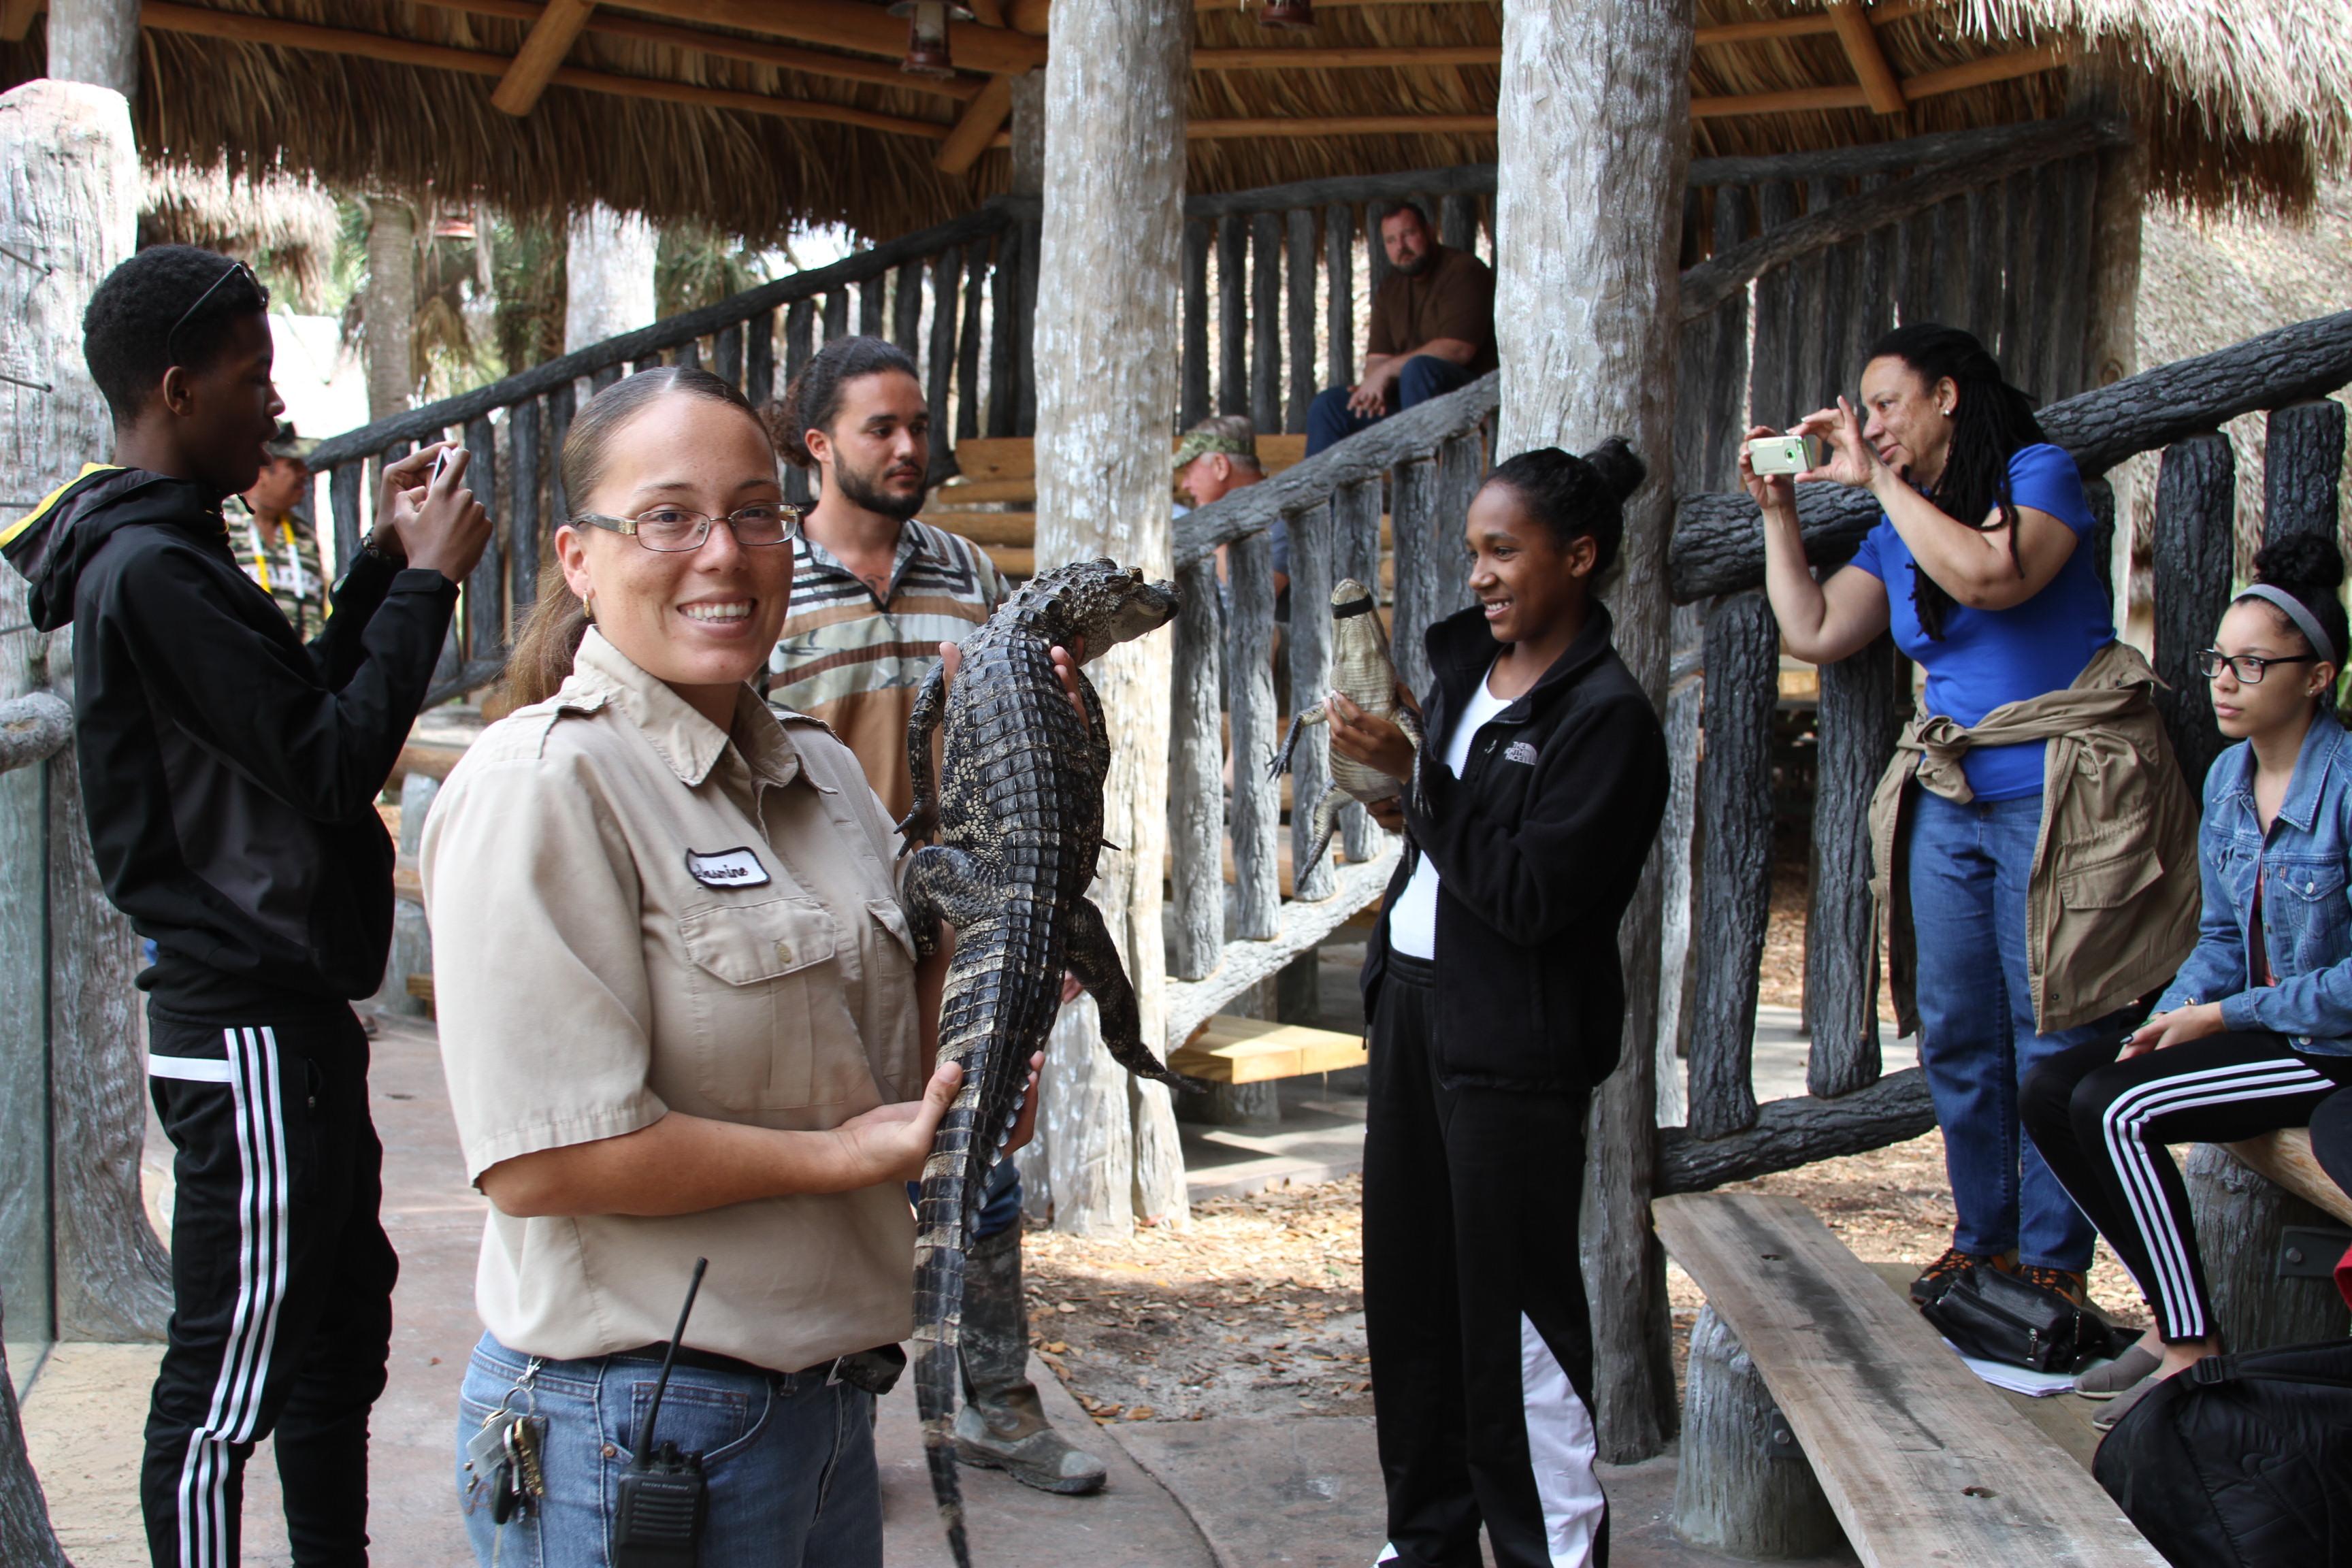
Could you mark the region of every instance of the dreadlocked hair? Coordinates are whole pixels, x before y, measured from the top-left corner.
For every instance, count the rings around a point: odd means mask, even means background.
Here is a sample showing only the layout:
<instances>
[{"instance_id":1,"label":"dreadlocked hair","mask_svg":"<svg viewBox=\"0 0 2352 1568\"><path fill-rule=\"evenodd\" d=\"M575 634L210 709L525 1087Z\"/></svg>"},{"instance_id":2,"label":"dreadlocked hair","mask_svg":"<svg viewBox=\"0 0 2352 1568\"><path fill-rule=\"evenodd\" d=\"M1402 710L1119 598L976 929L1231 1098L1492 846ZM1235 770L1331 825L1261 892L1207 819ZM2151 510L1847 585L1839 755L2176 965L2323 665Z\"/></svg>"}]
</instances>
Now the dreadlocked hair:
<instances>
[{"instance_id":1,"label":"dreadlocked hair","mask_svg":"<svg viewBox=\"0 0 2352 1568\"><path fill-rule=\"evenodd\" d=\"M1998 363L1977 337L1963 330L1930 322L1905 324L1880 338L1868 358L1898 358L1930 387L1948 378L1955 387L1954 426L1943 470L1927 495L1938 510L1966 526L1988 532L2006 526L2011 563L2023 575L2018 540L2019 515L2011 495L2009 464L2015 451L2047 439L2034 416L2032 398L2007 383ZM1915 563L1913 597L1920 625L1931 639L1942 641L1947 616L1957 604L1948 591Z\"/></svg>"},{"instance_id":2,"label":"dreadlocked hair","mask_svg":"<svg viewBox=\"0 0 2352 1568\"><path fill-rule=\"evenodd\" d=\"M788 384L782 397L765 405L761 414L778 455L802 470L814 470L817 466L805 443L805 435L811 428L829 432L841 406L845 384L874 374L898 371L920 383L921 377L914 360L904 351L886 339L864 335L832 340L817 352Z\"/></svg>"}]
</instances>

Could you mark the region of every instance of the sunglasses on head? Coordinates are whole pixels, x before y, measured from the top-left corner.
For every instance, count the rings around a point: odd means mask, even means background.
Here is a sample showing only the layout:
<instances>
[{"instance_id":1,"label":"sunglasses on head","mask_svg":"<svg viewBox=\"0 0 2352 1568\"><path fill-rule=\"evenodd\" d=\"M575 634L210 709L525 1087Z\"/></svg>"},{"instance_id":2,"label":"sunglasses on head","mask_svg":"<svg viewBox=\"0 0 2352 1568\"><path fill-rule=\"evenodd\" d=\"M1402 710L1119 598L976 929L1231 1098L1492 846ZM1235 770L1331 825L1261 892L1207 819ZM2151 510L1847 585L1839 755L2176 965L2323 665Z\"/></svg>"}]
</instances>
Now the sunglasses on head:
<instances>
[{"instance_id":1,"label":"sunglasses on head","mask_svg":"<svg viewBox=\"0 0 2352 1568\"><path fill-rule=\"evenodd\" d=\"M181 316L166 334L167 360L173 364L181 363L175 345L176 336L204 308L223 285L241 275L253 290L260 309L266 310L269 301L269 291L260 281L249 265L241 260L231 260L228 266Z\"/></svg>"}]
</instances>

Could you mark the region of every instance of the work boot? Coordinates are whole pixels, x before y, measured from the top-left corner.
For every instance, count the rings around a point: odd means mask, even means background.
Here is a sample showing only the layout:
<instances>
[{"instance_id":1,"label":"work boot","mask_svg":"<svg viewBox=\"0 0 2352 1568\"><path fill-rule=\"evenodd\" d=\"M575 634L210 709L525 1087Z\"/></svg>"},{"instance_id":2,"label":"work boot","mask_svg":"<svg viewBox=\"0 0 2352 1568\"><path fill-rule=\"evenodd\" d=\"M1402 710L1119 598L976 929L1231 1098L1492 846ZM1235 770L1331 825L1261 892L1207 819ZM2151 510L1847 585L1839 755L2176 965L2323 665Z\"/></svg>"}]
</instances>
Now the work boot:
<instances>
[{"instance_id":1,"label":"work boot","mask_svg":"<svg viewBox=\"0 0 2352 1568\"><path fill-rule=\"evenodd\" d=\"M1992 1256L1971 1254L1954 1246L1927 1267L1909 1287L1909 1298L1916 1306L1923 1306L1938 1299L1965 1274L1978 1268L1997 1265L1998 1259Z\"/></svg>"},{"instance_id":2,"label":"work boot","mask_svg":"<svg viewBox=\"0 0 2352 1568\"><path fill-rule=\"evenodd\" d=\"M1095 1492L1104 1486L1107 1473L1101 1461L1069 1444L1045 1419L1037 1391L1026 1375L1029 1340L1021 1272L1021 1227L1017 1221L1004 1230L974 1243L967 1255L960 1342L966 1403L954 1422L958 1457L965 1464L1006 1470L1027 1487L1073 1496Z\"/></svg>"}]
</instances>

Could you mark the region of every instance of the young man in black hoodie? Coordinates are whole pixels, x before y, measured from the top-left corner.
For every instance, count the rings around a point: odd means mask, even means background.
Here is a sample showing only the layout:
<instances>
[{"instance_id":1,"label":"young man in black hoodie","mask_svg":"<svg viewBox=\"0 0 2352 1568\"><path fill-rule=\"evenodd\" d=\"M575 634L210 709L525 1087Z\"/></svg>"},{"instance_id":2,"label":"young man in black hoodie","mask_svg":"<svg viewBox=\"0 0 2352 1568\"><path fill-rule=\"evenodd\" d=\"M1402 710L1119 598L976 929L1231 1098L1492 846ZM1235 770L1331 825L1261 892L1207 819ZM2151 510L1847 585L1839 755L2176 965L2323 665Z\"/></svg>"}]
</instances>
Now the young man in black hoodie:
<instances>
[{"instance_id":1,"label":"young man in black hoodie","mask_svg":"<svg viewBox=\"0 0 2352 1568\"><path fill-rule=\"evenodd\" d=\"M461 581L486 545L488 523L464 484L464 453L426 488L437 446L386 468L378 525L337 590L325 631L307 647L233 555L220 505L254 483L282 405L273 389L266 290L245 265L188 247L143 250L100 284L85 316L85 357L115 419L114 463L90 466L25 519L0 528L0 552L29 581L33 623L44 632L73 625L77 752L93 849L110 898L159 953L138 982L149 994L151 1092L177 1152L172 1250L175 1306L147 1427L142 1498L157 1568L228 1568L238 1561L242 1468L254 1442L274 1431L294 1561L304 1568L365 1563L367 1414L384 1382L396 1259L378 1221L381 1152L366 1103L367 1040L348 1003L377 989L390 943L394 850L373 806L427 689Z\"/></svg>"}]
</instances>

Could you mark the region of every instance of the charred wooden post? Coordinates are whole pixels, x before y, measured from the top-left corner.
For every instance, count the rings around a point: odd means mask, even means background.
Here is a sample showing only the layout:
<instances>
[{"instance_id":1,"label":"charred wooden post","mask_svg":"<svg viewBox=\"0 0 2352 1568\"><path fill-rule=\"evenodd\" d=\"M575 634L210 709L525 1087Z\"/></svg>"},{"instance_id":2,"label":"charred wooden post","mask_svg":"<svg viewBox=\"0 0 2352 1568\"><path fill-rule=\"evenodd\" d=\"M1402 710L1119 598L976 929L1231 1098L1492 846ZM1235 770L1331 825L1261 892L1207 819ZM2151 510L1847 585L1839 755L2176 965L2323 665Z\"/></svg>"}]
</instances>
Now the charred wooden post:
<instances>
[{"instance_id":1,"label":"charred wooden post","mask_svg":"<svg viewBox=\"0 0 2352 1568\"><path fill-rule=\"evenodd\" d=\"M991 325L987 435L993 439L1013 436L1021 399L1016 382L1017 343L1022 229L1014 226L999 234L991 291Z\"/></svg>"},{"instance_id":2,"label":"charred wooden post","mask_svg":"<svg viewBox=\"0 0 2352 1568\"><path fill-rule=\"evenodd\" d=\"M2187 1152L2182 1167L2216 1323L2226 1350L2234 1352L2344 1338L2347 1330L2347 1307L2331 1280L2316 1268L2301 1278L2282 1275L2281 1265L2289 1226L2315 1227L2332 1234L2342 1227L2332 1216L2242 1164L2217 1145L2199 1144ZM2306 1259L2323 1268L2335 1259Z\"/></svg>"},{"instance_id":3,"label":"charred wooden post","mask_svg":"<svg viewBox=\"0 0 2352 1568\"><path fill-rule=\"evenodd\" d=\"M924 378L930 432L930 479L934 483L954 473L949 412L951 378L955 363L958 313L957 285L961 269L957 254L951 248L933 257L930 268L931 300L928 349Z\"/></svg>"},{"instance_id":4,"label":"charred wooden post","mask_svg":"<svg viewBox=\"0 0 2352 1568\"><path fill-rule=\"evenodd\" d=\"M1934 214L1932 243L1937 253L1935 296L1935 319L1965 327L1970 290L1970 273L1976 259L1969 251L1966 197L1954 197L1939 205Z\"/></svg>"},{"instance_id":5,"label":"charred wooden post","mask_svg":"<svg viewBox=\"0 0 2352 1568\"><path fill-rule=\"evenodd\" d=\"M923 312L923 261L912 258L897 268L891 302L892 312L891 339L899 349L919 363L921 353L920 330Z\"/></svg>"},{"instance_id":6,"label":"charred wooden post","mask_svg":"<svg viewBox=\"0 0 2352 1568\"><path fill-rule=\"evenodd\" d=\"M349 461L331 469L329 480L329 504L331 521L334 570L339 580L357 553L364 531L361 504L364 465Z\"/></svg>"},{"instance_id":7,"label":"charred wooden post","mask_svg":"<svg viewBox=\"0 0 2352 1568\"><path fill-rule=\"evenodd\" d=\"M532 398L517 405L509 413L509 441L511 471L506 516L508 592L512 624L519 626L535 602L541 552L547 532L542 500L544 472L540 400Z\"/></svg>"},{"instance_id":8,"label":"charred wooden post","mask_svg":"<svg viewBox=\"0 0 2352 1568\"><path fill-rule=\"evenodd\" d=\"M1758 422L1781 427L1793 423L1802 411L1791 411L1790 383L1794 330L1793 279L1785 266L1757 278L1754 299L1755 326L1750 353L1748 405ZM1772 181L1757 189L1757 209L1759 232L1767 233L1794 221L1798 215L1794 187L1785 181Z\"/></svg>"},{"instance_id":9,"label":"charred wooden post","mask_svg":"<svg viewBox=\"0 0 2352 1568\"><path fill-rule=\"evenodd\" d=\"M1378 599L1380 593L1381 531L1383 506L1383 484L1378 478L1339 486L1332 498L1333 583L1344 578L1367 585ZM1361 805L1351 802L1340 810L1341 842L1349 863L1365 863L1377 854L1381 832Z\"/></svg>"},{"instance_id":10,"label":"charred wooden post","mask_svg":"<svg viewBox=\"0 0 2352 1568\"><path fill-rule=\"evenodd\" d=\"M1178 403L1176 342L1192 8L1184 0L1058 0L1053 17L1056 47L1045 72L1045 174L1034 354L1039 563L1108 556L1160 578L1171 575L1169 420ZM1181 1223L1188 1212L1172 1109L1165 1086L1131 1079L1104 1050L1090 1000L1065 1008L1050 1039L1044 1135L1056 1226L1077 1232L1125 1233L1138 1218ZM1161 865L1168 839L1172 639L1154 636L1116 647L1089 665L1111 741L1102 853L1092 892L1134 983L1146 1041L1166 1037Z\"/></svg>"},{"instance_id":11,"label":"charred wooden post","mask_svg":"<svg viewBox=\"0 0 2352 1568\"><path fill-rule=\"evenodd\" d=\"M822 341L828 342L849 334L850 312L850 295L846 286L828 289L824 295L820 319ZM772 359L773 325L772 317L767 320L765 331L770 341L770 354ZM751 322L755 341L761 329L761 318L754 317ZM766 395L772 395L772 386Z\"/></svg>"},{"instance_id":12,"label":"charred wooden post","mask_svg":"<svg viewBox=\"0 0 2352 1568\"><path fill-rule=\"evenodd\" d=\"M2212 715L2210 685L2195 667L2196 653L2209 644L2231 594L2234 549L2235 458L2227 436L2210 431L2175 441L2164 450L2159 470L2154 545L2155 669L2167 687L2155 694L2180 765L2194 796L2222 744Z\"/></svg>"},{"instance_id":13,"label":"charred wooden post","mask_svg":"<svg viewBox=\"0 0 2352 1568\"><path fill-rule=\"evenodd\" d=\"M1700 950L1689 1058L1688 1128L1694 1138L1717 1139L1753 1125L1757 1112L1750 1071L1759 971L1769 915L1771 820L1769 743L1771 717L1778 693L1779 631L1769 605L1759 591L1723 600L1708 616L1705 640L1707 700L1704 717L1706 758L1697 797L1703 845L1698 883Z\"/></svg>"},{"instance_id":14,"label":"charred wooden post","mask_svg":"<svg viewBox=\"0 0 2352 1568\"><path fill-rule=\"evenodd\" d=\"M1997 356L2008 378L2014 384L2026 374L2031 357L2028 343L2032 328L2034 303L2031 289L2031 258L2021 251L2004 257L2002 310ZM2001 185L2004 233L2021 236L2032 234L2034 171L2022 171L2010 175Z\"/></svg>"},{"instance_id":15,"label":"charred wooden post","mask_svg":"<svg viewBox=\"0 0 2352 1568\"><path fill-rule=\"evenodd\" d=\"M784 334L785 347L784 376L787 387L801 374L814 354L813 310L811 301L800 299L786 308ZM810 504L815 498L814 472L787 466L784 476L786 499L795 504Z\"/></svg>"},{"instance_id":16,"label":"charred wooden post","mask_svg":"<svg viewBox=\"0 0 2352 1568\"><path fill-rule=\"evenodd\" d=\"M864 281L858 285L859 314L858 333L862 335L880 337L886 335L887 316L888 279L887 275L878 275Z\"/></svg>"},{"instance_id":17,"label":"charred wooden post","mask_svg":"<svg viewBox=\"0 0 2352 1568\"><path fill-rule=\"evenodd\" d=\"M1821 668L1811 895L1806 928L1804 1014L1811 1042L1806 1085L1811 1095L1831 1100L1867 1087L1882 1074L1876 996L1879 974L1876 915L1869 889L1868 806L1908 709L1907 664L1884 635L1862 652Z\"/></svg>"},{"instance_id":18,"label":"charred wooden post","mask_svg":"<svg viewBox=\"0 0 2352 1568\"><path fill-rule=\"evenodd\" d=\"M1224 891L1222 868L1224 832L1221 689L1223 660L1219 590L1214 558L1207 555L1179 567L1176 577L1182 600L1173 635L1170 809L1174 910L1174 974L1186 981L1204 979L1217 965L1225 938Z\"/></svg>"},{"instance_id":19,"label":"charred wooden post","mask_svg":"<svg viewBox=\"0 0 2352 1568\"><path fill-rule=\"evenodd\" d=\"M1998 343L2001 321L2004 261L2009 253L2005 224L2006 210L2000 188L1993 184L1970 191L1965 199L1964 253L1968 257L1966 328L1990 347Z\"/></svg>"},{"instance_id":20,"label":"charred wooden post","mask_svg":"<svg viewBox=\"0 0 2352 1568\"><path fill-rule=\"evenodd\" d=\"M1275 590L1270 537L1262 531L1234 542L1227 551L1230 593L1225 662L1232 763L1232 835L1236 904L1232 936L1244 940L1269 940L1278 933L1280 896L1277 848L1280 784L1266 776L1265 763L1278 744L1273 670Z\"/></svg>"},{"instance_id":21,"label":"charred wooden post","mask_svg":"<svg viewBox=\"0 0 2352 1568\"><path fill-rule=\"evenodd\" d=\"M1282 295L1282 227L1279 215L1263 211L1251 219L1250 299L1250 417L1256 431L1269 434L1280 428L1282 353L1280 309Z\"/></svg>"},{"instance_id":22,"label":"charred wooden post","mask_svg":"<svg viewBox=\"0 0 2352 1568\"><path fill-rule=\"evenodd\" d=\"M1444 194L1439 201L1439 238L1443 245L1466 252L1475 251L1477 227L1477 199L1469 193L1457 191Z\"/></svg>"},{"instance_id":23,"label":"charred wooden post","mask_svg":"<svg viewBox=\"0 0 2352 1568\"><path fill-rule=\"evenodd\" d=\"M1629 0L1600 8L1573 0L1520 0L1505 9L1496 214L1497 321L1503 394L1495 448L1500 456L1549 444L1581 451L1614 432L1625 435L1651 468L1648 483L1628 502L1622 574L1611 591L1617 649L1654 705L1663 709L1670 664L1664 554L1673 517L1673 405L1681 197L1689 133L1687 78L1693 40L1692 9L1678 0ZM1654 1066L1661 881L1654 853L1619 935L1627 1000L1622 1064L1594 1095L1584 1188L1581 1263L1593 1311L1596 1378L1592 1405L1601 1458L1621 1463L1657 1452L1675 1424L1662 1253L1646 1220L1655 1135Z\"/></svg>"},{"instance_id":24,"label":"charred wooden post","mask_svg":"<svg viewBox=\"0 0 2352 1568\"><path fill-rule=\"evenodd\" d=\"M1777 1100L1761 1106L1750 1128L1710 1141L1683 1129L1666 1129L1660 1134L1655 1177L1657 1194L1704 1190L1816 1162L1879 1148L1920 1135L1936 1126L1934 1108L1921 1068L1912 1068L1887 1074L1865 1089L1831 1101L1806 1096Z\"/></svg>"},{"instance_id":25,"label":"charred wooden post","mask_svg":"<svg viewBox=\"0 0 2352 1568\"><path fill-rule=\"evenodd\" d=\"M984 390L982 381L981 353L988 269L989 243L984 237L967 242L964 252L962 319L956 347L956 377L957 406L954 435L957 441L979 437Z\"/></svg>"},{"instance_id":26,"label":"charred wooden post","mask_svg":"<svg viewBox=\"0 0 2352 1568\"><path fill-rule=\"evenodd\" d=\"M1332 509L1327 504L1288 515L1290 552L1290 622L1288 653L1292 715L1307 711L1324 700L1331 683L1334 631L1331 605L1334 521ZM1309 859L1316 844L1316 807L1330 782L1327 724L1304 728L1293 762L1291 830L1296 899L1316 902L1329 898L1336 889L1329 857Z\"/></svg>"},{"instance_id":27,"label":"charred wooden post","mask_svg":"<svg viewBox=\"0 0 2352 1568\"><path fill-rule=\"evenodd\" d=\"M2086 544L2093 553L2093 560L2102 585L2110 600L2114 597L2115 548L2116 534L2116 500L2112 484L2104 476L2086 479L2084 485L2086 500L2094 521L2092 533Z\"/></svg>"},{"instance_id":28,"label":"charred wooden post","mask_svg":"<svg viewBox=\"0 0 2352 1568\"><path fill-rule=\"evenodd\" d=\"M770 310L752 315L745 324L745 395L757 409L776 396L776 311ZM828 337L839 334L846 325L847 300L846 290L835 289L826 296L826 332ZM837 306L842 325L834 321Z\"/></svg>"},{"instance_id":29,"label":"charred wooden post","mask_svg":"<svg viewBox=\"0 0 2352 1568\"><path fill-rule=\"evenodd\" d=\"M1248 363L1249 298L1247 289L1247 228L1242 215L1228 212L1219 218L1217 232L1218 298L1218 364L1217 411L1221 416L1250 413Z\"/></svg>"},{"instance_id":30,"label":"charred wooden post","mask_svg":"<svg viewBox=\"0 0 2352 1568\"><path fill-rule=\"evenodd\" d=\"M2347 428L2346 406L2332 399L2318 399L2273 409L2267 417L2264 459L2264 510L2263 540L2266 544L2294 534L2311 533L2334 545L2339 538L2340 487L2344 470Z\"/></svg>"},{"instance_id":31,"label":"charred wooden post","mask_svg":"<svg viewBox=\"0 0 2352 1568\"><path fill-rule=\"evenodd\" d=\"M1381 233L1383 219L1400 205L1384 201L1373 201L1367 204L1365 240L1369 297L1376 301L1391 269Z\"/></svg>"},{"instance_id":32,"label":"charred wooden post","mask_svg":"<svg viewBox=\"0 0 2352 1568\"><path fill-rule=\"evenodd\" d=\"M1209 226L1204 219L1188 222L1184 227L1181 281L1182 345L1179 424L1187 428L1210 416L1211 405L1208 285Z\"/></svg>"},{"instance_id":33,"label":"charred wooden post","mask_svg":"<svg viewBox=\"0 0 2352 1568\"><path fill-rule=\"evenodd\" d=\"M1675 457L1678 487L1685 489L1730 489L1737 484L1737 450L1746 426L1743 416L1748 385L1748 310L1745 290L1735 292L1704 319L1683 325L1677 382ZM1713 222L1713 254L1721 255L1746 238L1750 207L1746 186L1727 185L1717 189Z\"/></svg>"},{"instance_id":34,"label":"charred wooden post","mask_svg":"<svg viewBox=\"0 0 2352 1568\"><path fill-rule=\"evenodd\" d=\"M1332 202L1324 213L1328 348L1328 386L1351 386L1355 384L1353 297L1355 236L1352 207L1347 202Z\"/></svg>"},{"instance_id":35,"label":"charred wooden post","mask_svg":"<svg viewBox=\"0 0 2352 1568\"><path fill-rule=\"evenodd\" d=\"M1816 1556L1834 1551L1844 1540L1836 1515L1749 1356L1710 1306L1702 1309L1691 1331L1680 1448L1671 1521L1676 1536L1699 1547L1739 1558L1769 1560Z\"/></svg>"},{"instance_id":36,"label":"charred wooden post","mask_svg":"<svg viewBox=\"0 0 2352 1568\"><path fill-rule=\"evenodd\" d=\"M1862 237L1856 267L1853 303L1855 317L1853 362L1842 369L1841 375L1858 384L1864 356L1893 325L1895 228L1883 225ZM1892 175L1880 173L1865 175L1859 183L1859 195L1866 197L1891 183Z\"/></svg>"},{"instance_id":37,"label":"charred wooden post","mask_svg":"<svg viewBox=\"0 0 2352 1568\"><path fill-rule=\"evenodd\" d=\"M1290 433L1305 432L1308 408L1317 394L1315 356L1317 320L1316 297L1317 290L1316 215L1312 207L1297 207L1286 213L1286 265L1287 393L1284 409L1284 429Z\"/></svg>"},{"instance_id":38,"label":"charred wooden post","mask_svg":"<svg viewBox=\"0 0 2352 1568\"><path fill-rule=\"evenodd\" d=\"M507 626L503 598L505 566L500 549L501 542L494 531L489 548L486 549L465 584L464 601L467 653L470 660L504 660ZM488 498L491 505L499 505L497 444L490 418L485 414L467 422L463 429L463 445L470 456L467 481L477 496Z\"/></svg>"},{"instance_id":39,"label":"charred wooden post","mask_svg":"<svg viewBox=\"0 0 2352 1568\"><path fill-rule=\"evenodd\" d=\"M723 328L717 336L714 346L712 370L723 380L740 392L743 381L743 330L740 323Z\"/></svg>"}]
</instances>

